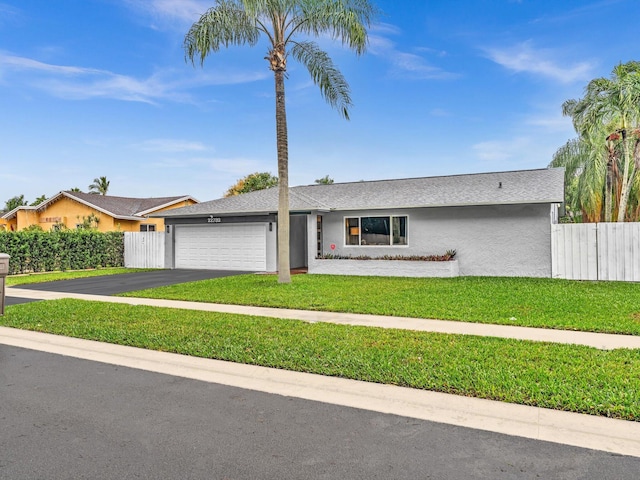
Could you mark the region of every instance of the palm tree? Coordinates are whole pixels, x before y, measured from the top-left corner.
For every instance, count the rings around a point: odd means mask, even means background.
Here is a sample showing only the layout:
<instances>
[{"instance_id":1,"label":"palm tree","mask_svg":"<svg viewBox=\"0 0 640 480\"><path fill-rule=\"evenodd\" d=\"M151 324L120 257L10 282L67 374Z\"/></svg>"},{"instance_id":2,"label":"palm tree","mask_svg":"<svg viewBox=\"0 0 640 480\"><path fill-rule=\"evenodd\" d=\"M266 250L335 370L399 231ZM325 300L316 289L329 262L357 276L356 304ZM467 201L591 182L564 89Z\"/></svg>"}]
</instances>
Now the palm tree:
<instances>
[{"instance_id":1,"label":"palm tree","mask_svg":"<svg viewBox=\"0 0 640 480\"><path fill-rule=\"evenodd\" d=\"M46 195L42 195L38 197L29 205L32 206L37 206L39 205L46 200L47 200L47 196Z\"/></svg>"},{"instance_id":2,"label":"palm tree","mask_svg":"<svg viewBox=\"0 0 640 480\"><path fill-rule=\"evenodd\" d=\"M598 145L583 138L576 138L569 141L557 150L549 167L565 167L565 183L566 207L568 216L575 220L579 213L584 222L598 222L602 220L604 202L604 211L611 215L610 210L611 195L607 195L607 189L605 189L605 180L607 168L607 156Z\"/></svg>"},{"instance_id":3,"label":"palm tree","mask_svg":"<svg viewBox=\"0 0 640 480\"><path fill-rule=\"evenodd\" d=\"M262 35L268 42L268 52L265 58L274 74L275 84L276 122L276 135L279 187L278 224L278 282L290 283L289 239L288 136L285 103L285 79L289 54L306 67L314 82L320 89L323 96L331 106L337 109L344 118L348 119L351 102L349 86L340 71L336 68L328 54L307 38L327 35L339 40L358 55L364 53L368 42L367 28L377 11L368 0L217 0L216 5L203 14L198 21L194 23L185 37L184 44L186 56L193 64L197 57L202 65L208 54L233 45L256 45Z\"/></svg>"},{"instance_id":4,"label":"palm tree","mask_svg":"<svg viewBox=\"0 0 640 480\"><path fill-rule=\"evenodd\" d=\"M24 195L24 194L20 194L22 195L15 196L9 199L5 202L4 212L8 212L18 207L23 206L25 206L29 203L25 200Z\"/></svg>"},{"instance_id":5,"label":"palm tree","mask_svg":"<svg viewBox=\"0 0 640 480\"><path fill-rule=\"evenodd\" d=\"M613 70L610 78L596 78L587 85L584 98L577 100L568 100L563 105L563 114L572 117L574 127L581 137L594 138L597 134L602 135L600 142L606 146L608 154L608 164L605 197L614 195L617 202L617 221L622 223L627 215L627 206L630 194L635 181L638 159L637 149L640 120L640 62L633 61L617 65ZM616 187L613 177L617 174L617 167L621 170L618 187L614 193L611 189ZM612 208L613 200L605 209L605 216Z\"/></svg>"},{"instance_id":6,"label":"palm tree","mask_svg":"<svg viewBox=\"0 0 640 480\"><path fill-rule=\"evenodd\" d=\"M106 176L102 176L94 179L92 184L88 186L89 193L94 194L106 195L108 191L110 183Z\"/></svg>"}]
</instances>

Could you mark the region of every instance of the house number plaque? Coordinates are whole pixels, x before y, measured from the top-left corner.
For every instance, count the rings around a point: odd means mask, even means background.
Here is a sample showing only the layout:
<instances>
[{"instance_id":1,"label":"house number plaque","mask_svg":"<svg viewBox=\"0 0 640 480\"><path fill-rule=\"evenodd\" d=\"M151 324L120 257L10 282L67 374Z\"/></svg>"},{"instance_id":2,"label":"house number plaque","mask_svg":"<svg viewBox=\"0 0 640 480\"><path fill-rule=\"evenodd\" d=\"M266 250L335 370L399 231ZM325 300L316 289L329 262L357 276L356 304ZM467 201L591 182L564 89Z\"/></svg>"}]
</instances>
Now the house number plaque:
<instances>
[{"instance_id":1,"label":"house number plaque","mask_svg":"<svg viewBox=\"0 0 640 480\"><path fill-rule=\"evenodd\" d=\"M207 220L208 223L221 223L221 218L219 217L209 216Z\"/></svg>"}]
</instances>

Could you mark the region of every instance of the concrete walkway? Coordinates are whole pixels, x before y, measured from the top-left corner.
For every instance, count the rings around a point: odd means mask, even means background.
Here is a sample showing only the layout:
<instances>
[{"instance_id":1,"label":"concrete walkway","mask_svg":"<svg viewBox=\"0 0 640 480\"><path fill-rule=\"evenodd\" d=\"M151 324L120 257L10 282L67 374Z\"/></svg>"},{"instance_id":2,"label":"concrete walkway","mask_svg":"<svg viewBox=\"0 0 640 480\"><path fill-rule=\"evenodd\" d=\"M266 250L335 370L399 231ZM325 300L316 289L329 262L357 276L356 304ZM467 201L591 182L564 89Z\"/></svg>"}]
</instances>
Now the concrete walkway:
<instances>
[{"instance_id":1,"label":"concrete walkway","mask_svg":"<svg viewBox=\"0 0 640 480\"><path fill-rule=\"evenodd\" d=\"M310 322L322 322L363 326L443 333L472 335L582 345L606 350L619 348L640 349L640 336L605 334L536 328L438 320L358 314L286 309L168 300L162 300L127 297L118 297L32 290L9 287L6 296L46 300L66 298L171 308L241 314L277 318L295 319Z\"/></svg>"},{"instance_id":2,"label":"concrete walkway","mask_svg":"<svg viewBox=\"0 0 640 480\"><path fill-rule=\"evenodd\" d=\"M0 327L0 343L200 380L281 395L289 396L495 432L640 457L640 423L593 416L399 387L198 358ZM638 337L593 334L513 327L361 315L301 311L172 301L33 291L11 287L6 290L9 296L45 299L70 298L142 305L235 313L284 318L294 318L311 322L322 321L349 324L463 334L483 335L588 345L600 348L640 348Z\"/></svg>"}]
</instances>

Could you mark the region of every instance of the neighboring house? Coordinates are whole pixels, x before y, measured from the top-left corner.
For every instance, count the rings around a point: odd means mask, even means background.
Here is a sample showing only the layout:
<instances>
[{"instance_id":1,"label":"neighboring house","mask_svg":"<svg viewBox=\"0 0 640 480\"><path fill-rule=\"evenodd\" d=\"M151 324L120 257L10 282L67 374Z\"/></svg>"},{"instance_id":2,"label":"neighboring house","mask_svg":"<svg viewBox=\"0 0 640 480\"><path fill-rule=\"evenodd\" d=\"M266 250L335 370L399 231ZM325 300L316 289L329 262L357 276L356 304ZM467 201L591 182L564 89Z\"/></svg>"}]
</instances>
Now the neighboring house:
<instances>
[{"instance_id":1,"label":"neighboring house","mask_svg":"<svg viewBox=\"0 0 640 480\"><path fill-rule=\"evenodd\" d=\"M190 196L184 196L153 198L135 198L111 196L66 191L62 191L36 206L24 206L18 207L6 213L0 217L0 228L13 231L22 230L34 225L41 227L44 231L64 227L74 229L88 222L100 231L160 231L165 227L162 218L149 218L149 215L166 211L171 209L197 204L197 200Z\"/></svg>"},{"instance_id":2,"label":"neighboring house","mask_svg":"<svg viewBox=\"0 0 640 480\"><path fill-rule=\"evenodd\" d=\"M534 170L301 186L290 188L291 268L308 267L309 273L332 273L341 260L326 260L327 256L369 257L442 255L448 250L457 250L459 275L526 276L551 277L551 224L557 221L558 208L564 201L564 169L540 169ZM228 269L254 271L274 271L278 268L276 242L278 187L211 201L160 213L166 223L165 262L168 268ZM425 262L401 261L377 262L380 274L411 275L420 276ZM350 274L367 274L356 265Z\"/></svg>"}]
</instances>

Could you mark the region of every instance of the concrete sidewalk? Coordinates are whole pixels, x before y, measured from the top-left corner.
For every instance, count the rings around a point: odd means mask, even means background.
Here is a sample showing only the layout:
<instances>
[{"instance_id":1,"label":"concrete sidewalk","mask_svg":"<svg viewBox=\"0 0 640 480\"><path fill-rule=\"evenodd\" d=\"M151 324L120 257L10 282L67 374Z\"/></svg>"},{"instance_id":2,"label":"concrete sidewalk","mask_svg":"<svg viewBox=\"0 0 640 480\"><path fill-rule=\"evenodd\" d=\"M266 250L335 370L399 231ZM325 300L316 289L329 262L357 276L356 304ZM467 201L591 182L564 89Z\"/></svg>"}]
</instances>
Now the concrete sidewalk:
<instances>
[{"instance_id":1,"label":"concrete sidewalk","mask_svg":"<svg viewBox=\"0 0 640 480\"><path fill-rule=\"evenodd\" d=\"M439 393L399 387L198 358L0 327L0 343L58 354L265 392L409 417L575 446L640 457L640 423ZM8 295L26 298L50 299L69 298L108 302L298 319L310 322L326 322L462 334L492 336L564 343L576 343L599 348L640 348L638 337L595 334L515 327L365 315L343 314L160 300L34 291L10 287L7 291Z\"/></svg>"},{"instance_id":2,"label":"concrete sidewalk","mask_svg":"<svg viewBox=\"0 0 640 480\"><path fill-rule=\"evenodd\" d=\"M8 328L0 326L0 343L13 346L150 371L274 394L293 397L454 425L626 455L640 457L640 423L499 402L394 386L364 382L193 357Z\"/></svg>"},{"instance_id":3,"label":"concrete sidewalk","mask_svg":"<svg viewBox=\"0 0 640 480\"><path fill-rule=\"evenodd\" d=\"M605 350L620 348L640 349L640 336L607 334L488 324L386 316L272 308L182 301L80 294L32 290L10 287L6 289L8 296L30 299L39 299L46 300L67 298L137 305L251 315L264 317L294 319L310 322L322 322L431 332L483 336L582 345Z\"/></svg>"}]
</instances>

